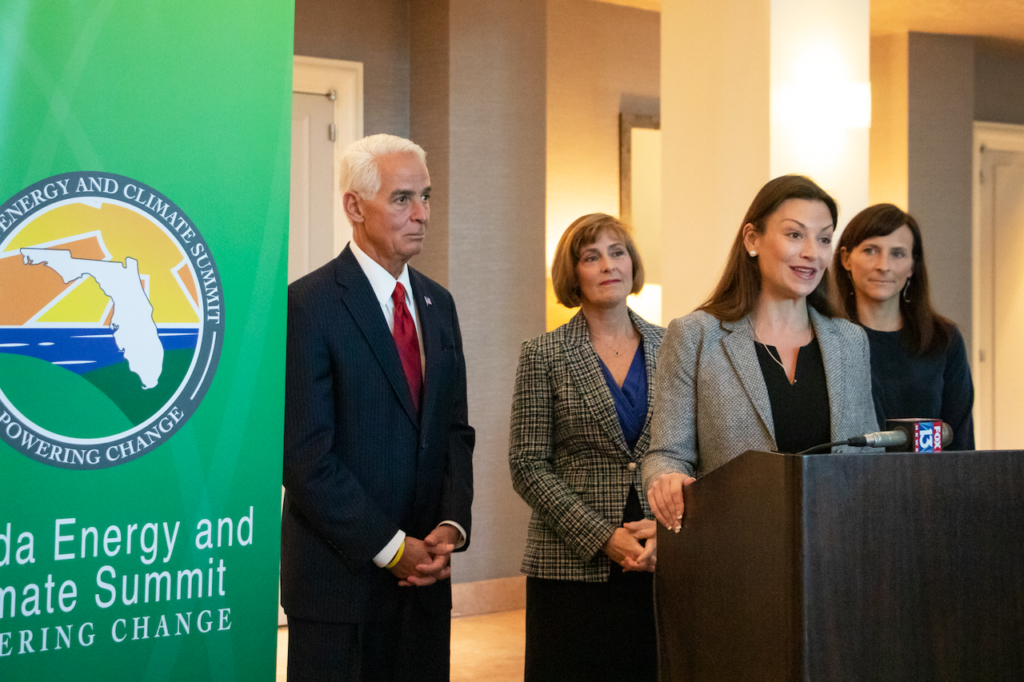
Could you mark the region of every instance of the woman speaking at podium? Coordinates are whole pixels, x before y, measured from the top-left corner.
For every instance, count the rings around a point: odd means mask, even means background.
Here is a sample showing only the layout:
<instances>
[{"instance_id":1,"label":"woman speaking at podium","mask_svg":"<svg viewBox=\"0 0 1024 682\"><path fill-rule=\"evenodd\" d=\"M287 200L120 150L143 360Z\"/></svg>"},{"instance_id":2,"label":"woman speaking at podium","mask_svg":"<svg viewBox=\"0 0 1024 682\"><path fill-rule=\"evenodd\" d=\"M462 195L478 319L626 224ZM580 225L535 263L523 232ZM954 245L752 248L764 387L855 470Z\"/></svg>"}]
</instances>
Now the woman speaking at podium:
<instances>
[{"instance_id":1,"label":"woman speaking at podium","mask_svg":"<svg viewBox=\"0 0 1024 682\"><path fill-rule=\"evenodd\" d=\"M523 343L516 380L510 432L509 461L514 488L533 509L522 570L527 576L525 681L630 680L654 682L657 676L653 600L653 546L642 547L642 541L655 535L656 525L642 495L640 462L650 440L649 404L657 354L664 330L643 320L627 307L627 296L642 289L644 276L640 257L626 228L611 215L593 214L576 219L559 240L552 268L553 287L561 304L582 309L565 326Z\"/></svg>"},{"instance_id":2,"label":"woman speaking at podium","mask_svg":"<svg viewBox=\"0 0 1024 682\"><path fill-rule=\"evenodd\" d=\"M874 398L881 418L937 418L952 426L951 450L973 450L975 446L972 414L974 391L964 340L954 323L936 313L930 304L929 287L920 228L912 216L893 204L877 204L858 213L844 229L834 259L837 305L849 319L863 326L869 339Z\"/></svg>"},{"instance_id":3,"label":"woman speaking at podium","mask_svg":"<svg viewBox=\"0 0 1024 682\"><path fill-rule=\"evenodd\" d=\"M825 273L832 257L832 237L838 216L836 201L809 178L790 174L768 182L755 197L734 240L722 278L708 300L690 315L672 321L662 343L656 387L651 446L643 462L644 484L650 504L658 520L671 530L680 530L683 511L682 487L749 449L794 453L818 445L878 430L871 392L868 343L863 329L833 315Z\"/></svg>"}]
</instances>

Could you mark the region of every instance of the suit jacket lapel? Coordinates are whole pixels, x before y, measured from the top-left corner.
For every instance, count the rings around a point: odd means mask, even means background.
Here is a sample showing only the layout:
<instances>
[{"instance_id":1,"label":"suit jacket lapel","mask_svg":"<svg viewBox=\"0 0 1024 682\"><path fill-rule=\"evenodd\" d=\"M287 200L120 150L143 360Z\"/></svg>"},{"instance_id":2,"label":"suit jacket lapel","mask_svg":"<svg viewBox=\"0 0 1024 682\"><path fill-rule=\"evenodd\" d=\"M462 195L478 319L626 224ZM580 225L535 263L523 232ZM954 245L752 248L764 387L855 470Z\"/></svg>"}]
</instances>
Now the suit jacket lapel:
<instances>
[{"instance_id":1,"label":"suit jacket lapel","mask_svg":"<svg viewBox=\"0 0 1024 682\"><path fill-rule=\"evenodd\" d=\"M568 369L580 393L596 420L602 427L612 442L616 444L625 456L629 456L629 449L625 441L611 395L599 365L599 360L589 340L585 318L580 311L567 323L565 339L565 351Z\"/></svg>"},{"instance_id":2,"label":"suit jacket lapel","mask_svg":"<svg viewBox=\"0 0 1024 682\"><path fill-rule=\"evenodd\" d=\"M810 320L821 351L826 378L826 383L829 400L832 440L839 440L846 437L842 422L843 415L838 409L842 402L842 382L844 374L843 349L842 343L827 319L821 315L813 308L809 307Z\"/></svg>"},{"instance_id":3,"label":"suit jacket lapel","mask_svg":"<svg viewBox=\"0 0 1024 682\"><path fill-rule=\"evenodd\" d=\"M735 322L721 322L721 327L728 332L722 342L731 364L757 414L770 434L775 440L774 425L770 402L763 376L756 354L753 337L750 331L748 317Z\"/></svg>"},{"instance_id":4,"label":"suit jacket lapel","mask_svg":"<svg viewBox=\"0 0 1024 682\"><path fill-rule=\"evenodd\" d=\"M649 445L651 436L650 429L650 422L653 411L651 407L654 403L655 381L655 373L651 371L656 365L658 351L653 341L653 328L630 309L630 316L634 324L643 336L644 344L644 354L647 372L647 392L648 408L647 415L641 435L634 449L634 453L645 453Z\"/></svg>"},{"instance_id":5,"label":"suit jacket lapel","mask_svg":"<svg viewBox=\"0 0 1024 682\"><path fill-rule=\"evenodd\" d=\"M419 418L413 406L411 393L394 340L378 301L369 282L348 246L335 261L335 272L336 280L341 288L341 297L367 341L410 419L418 426Z\"/></svg>"}]
</instances>

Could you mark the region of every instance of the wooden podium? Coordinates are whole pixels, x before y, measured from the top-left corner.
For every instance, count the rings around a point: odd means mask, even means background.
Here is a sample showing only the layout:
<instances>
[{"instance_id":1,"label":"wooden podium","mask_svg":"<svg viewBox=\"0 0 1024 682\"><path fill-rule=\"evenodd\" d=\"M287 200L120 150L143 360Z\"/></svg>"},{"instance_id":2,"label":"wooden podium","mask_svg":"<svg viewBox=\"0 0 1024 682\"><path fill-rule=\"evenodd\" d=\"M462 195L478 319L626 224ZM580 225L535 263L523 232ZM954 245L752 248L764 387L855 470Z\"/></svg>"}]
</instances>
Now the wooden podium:
<instances>
[{"instance_id":1,"label":"wooden podium","mask_svg":"<svg viewBox=\"0 0 1024 682\"><path fill-rule=\"evenodd\" d=\"M767 680L919 680L923 681L1024 680L1024 451L875 454L789 455L748 451L686 488L683 530L677 534L660 528L655 594L662 682L713 682Z\"/></svg>"}]
</instances>

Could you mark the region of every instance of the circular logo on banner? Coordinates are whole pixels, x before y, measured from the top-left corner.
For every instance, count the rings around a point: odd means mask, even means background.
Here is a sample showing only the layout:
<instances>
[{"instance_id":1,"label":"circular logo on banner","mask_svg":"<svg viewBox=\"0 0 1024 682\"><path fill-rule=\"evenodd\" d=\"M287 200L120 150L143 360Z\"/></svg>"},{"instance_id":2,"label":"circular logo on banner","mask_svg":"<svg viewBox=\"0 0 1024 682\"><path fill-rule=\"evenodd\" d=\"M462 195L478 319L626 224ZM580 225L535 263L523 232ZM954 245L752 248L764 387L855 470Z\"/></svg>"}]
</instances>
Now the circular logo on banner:
<instances>
[{"instance_id":1,"label":"circular logo on banner","mask_svg":"<svg viewBox=\"0 0 1024 682\"><path fill-rule=\"evenodd\" d=\"M95 469L119 465L148 454L167 441L195 412L215 375L223 339L224 309L219 273L200 231L179 207L153 188L125 176L98 172L74 172L51 177L32 185L0 205L0 440L29 458L53 466L76 469Z\"/></svg>"}]
</instances>

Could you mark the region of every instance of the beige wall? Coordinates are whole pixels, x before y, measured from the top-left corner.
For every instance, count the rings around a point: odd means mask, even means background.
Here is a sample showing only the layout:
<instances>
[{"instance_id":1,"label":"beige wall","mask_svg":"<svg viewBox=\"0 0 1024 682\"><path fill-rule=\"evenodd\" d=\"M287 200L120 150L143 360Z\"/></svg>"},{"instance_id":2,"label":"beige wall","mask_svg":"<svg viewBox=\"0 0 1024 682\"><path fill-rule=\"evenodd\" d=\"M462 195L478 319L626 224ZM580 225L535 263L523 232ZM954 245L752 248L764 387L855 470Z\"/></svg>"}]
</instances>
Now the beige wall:
<instances>
[{"instance_id":1,"label":"beige wall","mask_svg":"<svg viewBox=\"0 0 1024 682\"><path fill-rule=\"evenodd\" d=\"M906 210L908 187L908 54L908 34L874 37L871 42L872 121L870 132L869 204L892 203Z\"/></svg>"},{"instance_id":2,"label":"beige wall","mask_svg":"<svg viewBox=\"0 0 1024 682\"><path fill-rule=\"evenodd\" d=\"M470 384L470 416L478 434L475 454L474 553L453 567L453 577L460 582L519 575L530 511L512 488L508 465L508 431L514 382L521 341L544 332L543 257L545 196L545 4L543 0L519 0L501 3L458 0L459 13L453 15L451 130L452 134L451 255L450 288L459 303Z\"/></svg>"},{"instance_id":3,"label":"beige wall","mask_svg":"<svg viewBox=\"0 0 1024 682\"><path fill-rule=\"evenodd\" d=\"M586 0L549 0L547 12L547 207L546 214L548 263L558 239L571 222L581 215L597 212L619 215L619 112L657 115L659 111L660 22L658 13ZM574 313L554 303L553 294L549 294L548 327L558 326Z\"/></svg>"},{"instance_id":4,"label":"beige wall","mask_svg":"<svg viewBox=\"0 0 1024 682\"><path fill-rule=\"evenodd\" d=\"M423 29L413 36L411 61L414 78L410 126L414 136L427 150L435 196L441 196L443 209L433 216L428 250L412 264L450 288L458 307L467 364L469 416L477 435L474 463L473 541L469 551L453 561L453 581L460 583L518 577L530 511L513 491L507 462L510 409L520 342L544 331L545 85L545 0L522 0L512 3L465 0L411 0L413 24Z\"/></svg>"},{"instance_id":5,"label":"beige wall","mask_svg":"<svg viewBox=\"0 0 1024 682\"><path fill-rule=\"evenodd\" d=\"M975 91L974 120L1014 124L1024 124L1024 44L1006 45L977 39L975 53Z\"/></svg>"},{"instance_id":6,"label":"beige wall","mask_svg":"<svg viewBox=\"0 0 1024 682\"><path fill-rule=\"evenodd\" d=\"M664 259L663 320L688 314L708 296L721 274L725 258L750 201L762 185L770 179L769 103L769 0L721 0L712 4L676 0L664 0L662 8L661 117L663 146L662 175Z\"/></svg>"},{"instance_id":7,"label":"beige wall","mask_svg":"<svg viewBox=\"0 0 1024 682\"><path fill-rule=\"evenodd\" d=\"M301 55L362 62L364 66L364 134L388 133L409 136L409 0L375 0L368 2L361 0L296 0L294 54Z\"/></svg>"},{"instance_id":8,"label":"beige wall","mask_svg":"<svg viewBox=\"0 0 1024 682\"><path fill-rule=\"evenodd\" d=\"M970 352L972 325L972 158L974 103L974 38L934 34L910 33L909 38L908 74L908 209L920 223L931 279L931 301L938 311L958 324Z\"/></svg>"},{"instance_id":9,"label":"beige wall","mask_svg":"<svg viewBox=\"0 0 1024 682\"><path fill-rule=\"evenodd\" d=\"M936 309L958 324L970 350L972 325L972 205L971 188L973 128L975 105L975 47L973 37L911 33L873 38L872 51L873 120L871 134L870 202L893 202L913 214L921 226L930 279L931 300Z\"/></svg>"},{"instance_id":10,"label":"beige wall","mask_svg":"<svg viewBox=\"0 0 1024 682\"><path fill-rule=\"evenodd\" d=\"M410 108L412 112L410 123L410 137L422 146L427 153L432 183L430 236L414 264L444 286L449 286L449 230L451 190L450 186L451 104L450 72L451 68L450 8L448 2L434 2L430 0L410 0L410 20L418 29L410 34Z\"/></svg>"},{"instance_id":11,"label":"beige wall","mask_svg":"<svg viewBox=\"0 0 1024 682\"><path fill-rule=\"evenodd\" d=\"M837 234L851 217L868 206L869 199L870 137L870 0L823 1L819 0L773 0L771 4L771 89L772 97L770 178L797 172L811 178L834 197L839 207Z\"/></svg>"}]
</instances>

